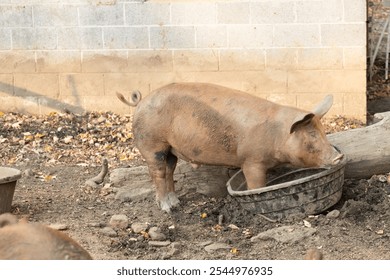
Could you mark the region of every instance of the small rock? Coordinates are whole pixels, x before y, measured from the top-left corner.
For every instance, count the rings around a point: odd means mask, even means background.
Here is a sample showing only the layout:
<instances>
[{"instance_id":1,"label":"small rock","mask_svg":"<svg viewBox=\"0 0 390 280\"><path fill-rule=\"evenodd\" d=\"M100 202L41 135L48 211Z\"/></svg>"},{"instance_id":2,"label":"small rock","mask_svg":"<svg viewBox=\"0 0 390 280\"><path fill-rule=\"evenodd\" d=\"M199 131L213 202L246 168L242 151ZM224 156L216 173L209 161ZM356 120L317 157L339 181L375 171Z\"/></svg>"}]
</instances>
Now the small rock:
<instances>
[{"instance_id":1,"label":"small rock","mask_svg":"<svg viewBox=\"0 0 390 280\"><path fill-rule=\"evenodd\" d=\"M220 243L216 242L218 243L213 243L209 245L203 248L209 253L211 253L218 250L230 250L231 248L232 247L227 244L223 243Z\"/></svg>"},{"instance_id":2,"label":"small rock","mask_svg":"<svg viewBox=\"0 0 390 280\"><path fill-rule=\"evenodd\" d=\"M149 229L148 233L150 237L152 240L161 241L166 240L166 238L165 234L162 233L160 228L156 227L153 227Z\"/></svg>"},{"instance_id":3,"label":"small rock","mask_svg":"<svg viewBox=\"0 0 390 280\"><path fill-rule=\"evenodd\" d=\"M110 227L105 227L101 229L100 232L102 234L109 237L115 237L117 236L117 232L113 229Z\"/></svg>"},{"instance_id":4,"label":"small rock","mask_svg":"<svg viewBox=\"0 0 390 280\"><path fill-rule=\"evenodd\" d=\"M170 245L172 243L169 241L150 241L148 242L149 246L158 247L166 247Z\"/></svg>"},{"instance_id":5,"label":"small rock","mask_svg":"<svg viewBox=\"0 0 390 280\"><path fill-rule=\"evenodd\" d=\"M204 247L213 243L212 241L206 241L199 243L199 246Z\"/></svg>"},{"instance_id":6,"label":"small rock","mask_svg":"<svg viewBox=\"0 0 390 280\"><path fill-rule=\"evenodd\" d=\"M340 211L338 210L333 210L327 214L326 217L330 219L335 219L339 217L340 215Z\"/></svg>"},{"instance_id":7,"label":"small rock","mask_svg":"<svg viewBox=\"0 0 390 280\"><path fill-rule=\"evenodd\" d=\"M49 227L53 229L61 231L63 230L67 230L69 228L68 225L64 224L50 224Z\"/></svg>"},{"instance_id":8,"label":"small rock","mask_svg":"<svg viewBox=\"0 0 390 280\"><path fill-rule=\"evenodd\" d=\"M218 217L218 225L221 225L222 227L224 219L224 215L222 214L221 213Z\"/></svg>"},{"instance_id":9,"label":"small rock","mask_svg":"<svg viewBox=\"0 0 390 280\"><path fill-rule=\"evenodd\" d=\"M110 225L114 228L122 229L126 229L128 226L128 218L127 216L123 214L118 214L120 215L113 215L110 220Z\"/></svg>"},{"instance_id":10,"label":"small rock","mask_svg":"<svg viewBox=\"0 0 390 280\"><path fill-rule=\"evenodd\" d=\"M102 116L101 116L95 121L99 124L102 123L106 121L106 118Z\"/></svg>"},{"instance_id":11,"label":"small rock","mask_svg":"<svg viewBox=\"0 0 390 280\"><path fill-rule=\"evenodd\" d=\"M146 231L148 227L148 224L144 223L142 223L136 222L131 225L131 228L134 233L141 233L142 231Z\"/></svg>"},{"instance_id":12,"label":"small rock","mask_svg":"<svg viewBox=\"0 0 390 280\"><path fill-rule=\"evenodd\" d=\"M138 201L146 198L152 194L154 193L154 191L151 186L150 182L142 183L144 182L138 182L134 188L134 186L130 187L124 187L122 188L116 193L115 198L116 200L120 200L121 202Z\"/></svg>"},{"instance_id":13,"label":"small rock","mask_svg":"<svg viewBox=\"0 0 390 280\"><path fill-rule=\"evenodd\" d=\"M24 171L24 175L28 177L31 177L35 175L33 171L31 170L33 169L27 169Z\"/></svg>"},{"instance_id":14,"label":"small rock","mask_svg":"<svg viewBox=\"0 0 390 280\"><path fill-rule=\"evenodd\" d=\"M90 222L92 223L88 223L87 226L90 227L103 227L106 225L104 223L96 222Z\"/></svg>"},{"instance_id":15,"label":"small rock","mask_svg":"<svg viewBox=\"0 0 390 280\"><path fill-rule=\"evenodd\" d=\"M316 229L312 228L293 226L281 226L283 227L274 228L261 233L251 238L251 242L260 242L264 240L274 240L283 243L295 243L300 241L312 235L316 232Z\"/></svg>"}]
</instances>

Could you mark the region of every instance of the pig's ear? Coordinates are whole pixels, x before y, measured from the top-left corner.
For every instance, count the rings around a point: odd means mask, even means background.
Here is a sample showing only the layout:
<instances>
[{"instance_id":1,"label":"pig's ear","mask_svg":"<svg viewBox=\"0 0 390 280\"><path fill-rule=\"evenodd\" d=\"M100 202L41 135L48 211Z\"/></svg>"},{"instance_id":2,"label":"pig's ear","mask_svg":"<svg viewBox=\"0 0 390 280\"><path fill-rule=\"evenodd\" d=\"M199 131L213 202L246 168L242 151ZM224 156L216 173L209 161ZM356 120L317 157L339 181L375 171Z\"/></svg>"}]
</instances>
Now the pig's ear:
<instances>
[{"instance_id":1,"label":"pig's ear","mask_svg":"<svg viewBox=\"0 0 390 280\"><path fill-rule=\"evenodd\" d=\"M297 117L292 125L290 129L290 134L294 132L301 127L305 126L305 125L309 124L315 115L312 113L308 113L308 114L301 116Z\"/></svg>"},{"instance_id":2,"label":"pig's ear","mask_svg":"<svg viewBox=\"0 0 390 280\"><path fill-rule=\"evenodd\" d=\"M322 102L318 104L312 112L320 118L321 118L328 112L331 107L333 103L333 96L331 95L327 95Z\"/></svg>"}]
</instances>

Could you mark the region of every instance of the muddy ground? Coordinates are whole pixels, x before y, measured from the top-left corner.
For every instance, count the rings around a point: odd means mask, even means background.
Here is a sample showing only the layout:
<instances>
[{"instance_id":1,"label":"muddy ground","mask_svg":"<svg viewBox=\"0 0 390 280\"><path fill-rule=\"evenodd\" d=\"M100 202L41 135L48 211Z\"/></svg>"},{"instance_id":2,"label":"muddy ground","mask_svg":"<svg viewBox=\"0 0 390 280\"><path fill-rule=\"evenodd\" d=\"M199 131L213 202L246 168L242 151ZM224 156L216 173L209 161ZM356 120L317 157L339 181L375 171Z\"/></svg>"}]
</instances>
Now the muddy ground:
<instances>
[{"instance_id":1,"label":"muddy ground","mask_svg":"<svg viewBox=\"0 0 390 280\"><path fill-rule=\"evenodd\" d=\"M233 197L214 198L203 195L190 186L179 190L181 205L169 215L159 210L155 202L154 193L149 193L133 201L123 201L115 198L118 189L110 181L110 173L120 167L145 166L144 162L132 144L131 117L105 113L91 113L81 116L65 114L52 114L41 117L0 113L0 166L14 167L22 171L22 178L18 181L11 211L20 218L49 225L58 224L65 228L64 232L79 242L96 259L302 259L309 248L316 248L323 253L325 259L390 259L390 206L389 202L390 186L387 180L387 174L379 174L367 180L345 180L341 200L330 209L316 216L304 216L272 222L242 209ZM252 237L275 228L284 229L284 225L291 227L275 235L299 234L294 238L286 241L278 241L271 238L255 241ZM355 128L363 124L339 117L326 122L327 132ZM108 158L109 172L103 184L96 187L87 186L85 182L100 172L102 158ZM129 224L115 229L110 222L112 215L125 214ZM151 231L156 229L164 235L154 238ZM134 229L136 225L144 225L142 231ZM128 184L137 183L129 180Z\"/></svg>"}]
</instances>

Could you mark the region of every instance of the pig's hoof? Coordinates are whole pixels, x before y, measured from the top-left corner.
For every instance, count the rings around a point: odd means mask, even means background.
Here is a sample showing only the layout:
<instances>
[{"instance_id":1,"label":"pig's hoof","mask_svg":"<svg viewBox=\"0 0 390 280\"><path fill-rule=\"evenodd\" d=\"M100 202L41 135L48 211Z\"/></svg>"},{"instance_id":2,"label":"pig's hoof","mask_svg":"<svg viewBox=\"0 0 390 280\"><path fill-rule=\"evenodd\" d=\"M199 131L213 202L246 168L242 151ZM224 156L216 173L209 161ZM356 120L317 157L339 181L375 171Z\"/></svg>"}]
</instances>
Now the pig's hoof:
<instances>
[{"instance_id":1,"label":"pig's hoof","mask_svg":"<svg viewBox=\"0 0 390 280\"><path fill-rule=\"evenodd\" d=\"M169 204L173 207L174 207L180 204L180 201L177 196L176 193L172 192L170 193L168 193L167 197L168 195Z\"/></svg>"}]
</instances>

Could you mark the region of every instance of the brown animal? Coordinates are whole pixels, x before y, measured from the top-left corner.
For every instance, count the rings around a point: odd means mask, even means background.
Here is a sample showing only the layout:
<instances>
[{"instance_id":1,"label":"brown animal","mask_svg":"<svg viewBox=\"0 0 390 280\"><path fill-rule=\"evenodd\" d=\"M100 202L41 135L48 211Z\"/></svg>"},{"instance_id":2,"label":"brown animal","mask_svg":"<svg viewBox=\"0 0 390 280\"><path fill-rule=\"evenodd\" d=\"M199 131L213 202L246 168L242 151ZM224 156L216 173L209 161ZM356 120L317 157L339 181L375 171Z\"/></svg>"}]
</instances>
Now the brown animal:
<instances>
[{"instance_id":1,"label":"brown animal","mask_svg":"<svg viewBox=\"0 0 390 280\"><path fill-rule=\"evenodd\" d=\"M0 259L7 260L91 260L92 258L88 252L72 239L66 235L58 231L39 224L23 222L18 223L16 217L10 214L2 214L0 217Z\"/></svg>"},{"instance_id":2,"label":"brown animal","mask_svg":"<svg viewBox=\"0 0 390 280\"><path fill-rule=\"evenodd\" d=\"M288 164L305 167L330 166L339 162L343 156L332 147L326 137L320 119L331 107L333 99L330 95L311 112L276 104L240 91L210 84L194 83L173 83L158 89L141 101L141 92L135 91L131 96L131 101L127 101L121 94L117 93L118 99L131 106L137 106L134 116L133 130L135 137L135 143L148 165L149 171L157 190L157 199L162 209L168 212L180 202L174 192L173 175L178 157L193 164L205 164L241 167L247 182L248 190L265 186L267 170L281 164Z\"/></svg>"},{"instance_id":3,"label":"brown animal","mask_svg":"<svg viewBox=\"0 0 390 280\"><path fill-rule=\"evenodd\" d=\"M323 258L323 254L316 248L312 248L308 250L307 251L305 256L305 260L322 260Z\"/></svg>"}]
</instances>

